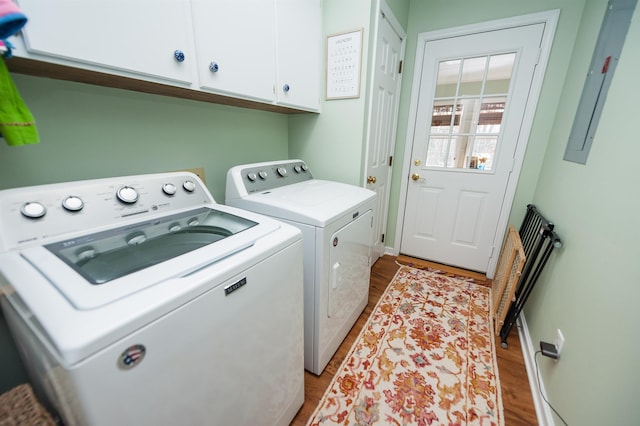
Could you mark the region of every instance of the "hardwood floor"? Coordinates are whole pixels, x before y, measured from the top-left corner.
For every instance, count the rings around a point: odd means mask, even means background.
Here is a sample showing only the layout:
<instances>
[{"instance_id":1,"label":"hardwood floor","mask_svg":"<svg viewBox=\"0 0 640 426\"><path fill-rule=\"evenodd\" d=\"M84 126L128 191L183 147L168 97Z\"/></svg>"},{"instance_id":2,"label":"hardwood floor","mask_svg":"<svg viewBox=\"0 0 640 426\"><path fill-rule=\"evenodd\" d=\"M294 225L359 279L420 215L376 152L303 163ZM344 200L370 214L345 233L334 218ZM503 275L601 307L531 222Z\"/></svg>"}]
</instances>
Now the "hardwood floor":
<instances>
[{"instance_id":1,"label":"hardwood floor","mask_svg":"<svg viewBox=\"0 0 640 426\"><path fill-rule=\"evenodd\" d=\"M293 420L291 426L305 425L331 381L336 373L379 299L396 273L399 267L396 261L406 264L413 263L417 265L429 266L482 280L487 280L483 275L405 257L395 257L385 255L372 266L369 299L368 304L339 348L336 353L320 376L305 371L305 402ZM496 346L499 375L501 386L505 420L505 426L536 425L537 421L535 410L527 376L517 330L514 328L507 340L508 346L507 350L499 346L499 338Z\"/></svg>"}]
</instances>

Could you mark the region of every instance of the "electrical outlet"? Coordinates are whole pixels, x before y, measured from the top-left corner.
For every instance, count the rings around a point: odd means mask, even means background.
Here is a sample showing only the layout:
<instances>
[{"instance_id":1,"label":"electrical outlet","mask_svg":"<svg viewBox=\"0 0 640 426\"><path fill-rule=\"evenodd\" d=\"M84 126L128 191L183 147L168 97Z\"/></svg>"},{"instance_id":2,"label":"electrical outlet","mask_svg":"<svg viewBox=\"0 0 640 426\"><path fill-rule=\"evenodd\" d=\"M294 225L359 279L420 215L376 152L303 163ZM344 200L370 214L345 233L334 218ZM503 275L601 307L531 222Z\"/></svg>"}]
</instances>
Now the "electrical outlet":
<instances>
[{"instance_id":1,"label":"electrical outlet","mask_svg":"<svg viewBox=\"0 0 640 426\"><path fill-rule=\"evenodd\" d=\"M184 169L184 171L186 171L191 172L195 174L196 174L206 185L204 168L200 167L195 167L197 168Z\"/></svg>"},{"instance_id":2,"label":"electrical outlet","mask_svg":"<svg viewBox=\"0 0 640 426\"><path fill-rule=\"evenodd\" d=\"M557 355L559 356L560 354L565 341L565 339L560 329L557 329L556 337L554 342L555 348L556 346Z\"/></svg>"},{"instance_id":3,"label":"electrical outlet","mask_svg":"<svg viewBox=\"0 0 640 426\"><path fill-rule=\"evenodd\" d=\"M204 168L202 167L196 167L194 168L189 168L185 169L173 170L172 172L184 171L193 173L195 174L206 184Z\"/></svg>"}]
</instances>

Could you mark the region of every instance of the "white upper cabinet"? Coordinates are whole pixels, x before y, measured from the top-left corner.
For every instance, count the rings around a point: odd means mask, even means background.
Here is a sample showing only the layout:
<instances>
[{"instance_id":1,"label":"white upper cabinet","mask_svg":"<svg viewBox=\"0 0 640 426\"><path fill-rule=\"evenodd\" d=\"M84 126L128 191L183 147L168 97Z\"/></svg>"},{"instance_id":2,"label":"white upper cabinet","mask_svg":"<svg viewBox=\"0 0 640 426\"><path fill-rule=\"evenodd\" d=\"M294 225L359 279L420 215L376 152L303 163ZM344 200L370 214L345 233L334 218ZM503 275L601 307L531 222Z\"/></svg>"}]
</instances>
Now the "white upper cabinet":
<instances>
[{"instance_id":1,"label":"white upper cabinet","mask_svg":"<svg viewBox=\"0 0 640 426\"><path fill-rule=\"evenodd\" d=\"M197 49L199 82L202 89L286 106L314 111L319 110L321 39L321 9L319 0L192 0L194 31Z\"/></svg>"},{"instance_id":2,"label":"white upper cabinet","mask_svg":"<svg viewBox=\"0 0 640 426\"><path fill-rule=\"evenodd\" d=\"M41 55L58 59L57 63L80 62L89 69L107 71L112 70L121 75L126 75L158 81L167 80L173 84L188 87L192 81L195 59L191 30L189 0L57 0L19 0L19 6L28 18L28 22L23 31L26 49L30 57L37 58Z\"/></svg>"},{"instance_id":3,"label":"white upper cabinet","mask_svg":"<svg viewBox=\"0 0 640 426\"><path fill-rule=\"evenodd\" d=\"M78 69L102 72L97 84L112 84L102 74L110 74L164 84L154 89L163 94L167 86L196 90L181 92L182 96L206 99L207 94L217 95L216 101L240 99L289 111L294 110L319 111L321 63L321 0L19 0L19 6L29 19L22 33L23 37L16 38L16 56L47 63L56 63Z\"/></svg>"},{"instance_id":4,"label":"white upper cabinet","mask_svg":"<svg viewBox=\"0 0 640 426\"><path fill-rule=\"evenodd\" d=\"M274 52L274 11L273 0L192 0L193 20L198 59L198 69L199 85L203 89L265 102L274 102L275 61Z\"/></svg>"},{"instance_id":5,"label":"white upper cabinet","mask_svg":"<svg viewBox=\"0 0 640 426\"><path fill-rule=\"evenodd\" d=\"M302 108L317 111L320 107L321 57L322 46L321 29L321 9L320 0L276 0L276 58L277 68L276 99L278 104Z\"/></svg>"}]
</instances>

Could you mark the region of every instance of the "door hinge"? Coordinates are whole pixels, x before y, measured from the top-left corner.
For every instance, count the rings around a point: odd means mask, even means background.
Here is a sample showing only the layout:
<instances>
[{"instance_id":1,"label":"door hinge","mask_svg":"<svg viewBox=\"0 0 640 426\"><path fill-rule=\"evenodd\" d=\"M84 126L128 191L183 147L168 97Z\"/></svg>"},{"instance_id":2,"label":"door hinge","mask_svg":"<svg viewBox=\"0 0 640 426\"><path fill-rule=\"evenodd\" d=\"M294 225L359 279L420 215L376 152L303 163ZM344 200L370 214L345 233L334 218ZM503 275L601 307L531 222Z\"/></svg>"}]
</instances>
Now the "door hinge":
<instances>
[{"instance_id":1,"label":"door hinge","mask_svg":"<svg viewBox=\"0 0 640 426\"><path fill-rule=\"evenodd\" d=\"M389 156L388 165L388 166L392 166L393 156Z\"/></svg>"},{"instance_id":2,"label":"door hinge","mask_svg":"<svg viewBox=\"0 0 640 426\"><path fill-rule=\"evenodd\" d=\"M384 232L381 236L381 241L383 244L385 240L385 236Z\"/></svg>"},{"instance_id":3,"label":"door hinge","mask_svg":"<svg viewBox=\"0 0 640 426\"><path fill-rule=\"evenodd\" d=\"M402 73L403 61L404 60L400 60L399 63L398 70L398 74L401 74Z\"/></svg>"}]
</instances>

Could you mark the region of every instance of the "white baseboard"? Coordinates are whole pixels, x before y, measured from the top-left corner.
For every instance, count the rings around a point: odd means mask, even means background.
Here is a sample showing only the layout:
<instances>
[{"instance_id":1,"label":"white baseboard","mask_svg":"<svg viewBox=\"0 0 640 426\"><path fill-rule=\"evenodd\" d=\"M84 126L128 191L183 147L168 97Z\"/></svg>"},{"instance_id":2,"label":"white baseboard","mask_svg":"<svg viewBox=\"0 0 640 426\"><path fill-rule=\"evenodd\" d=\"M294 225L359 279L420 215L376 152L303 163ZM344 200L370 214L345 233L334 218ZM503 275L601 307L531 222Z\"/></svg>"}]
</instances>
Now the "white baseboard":
<instances>
[{"instance_id":1,"label":"white baseboard","mask_svg":"<svg viewBox=\"0 0 640 426\"><path fill-rule=\"evenodd\" d=\"M536 350L531 339L524 314L524 312L521 312L517 321L519 335L526 369L529 381L539 426L554 426L553 414L549 406L544 400L542 394L546 395L544 384L541 380L539 381L536 367L535 356Z\"/></svg>"}]
</instances>

